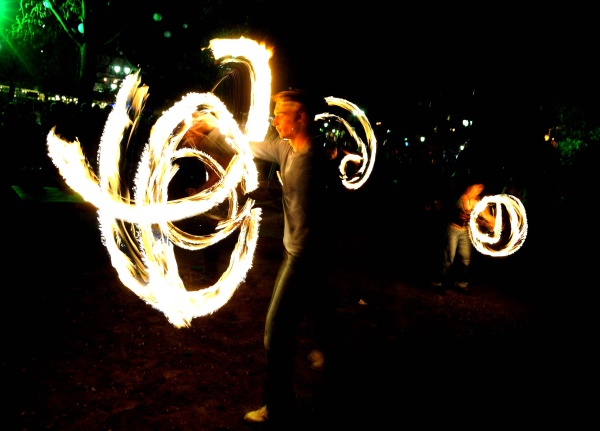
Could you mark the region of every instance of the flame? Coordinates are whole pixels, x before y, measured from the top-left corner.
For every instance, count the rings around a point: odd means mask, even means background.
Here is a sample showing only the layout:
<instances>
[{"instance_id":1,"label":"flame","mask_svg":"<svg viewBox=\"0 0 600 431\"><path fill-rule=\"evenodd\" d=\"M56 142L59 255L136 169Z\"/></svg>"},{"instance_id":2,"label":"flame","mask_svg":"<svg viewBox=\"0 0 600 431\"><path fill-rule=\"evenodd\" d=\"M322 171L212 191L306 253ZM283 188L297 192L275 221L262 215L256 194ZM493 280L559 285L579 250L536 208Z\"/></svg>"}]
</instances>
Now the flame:
<instances>
[{"instance_id":1,"label":"flame","mask_svg":"<svg viewBox=\"0 0 600 431\"><path fill-rule=\"evenodd\" d=\"M355 115L363 127L367 138L367 146L358 135L352 126L343 118L333 114L327 113L318 114L314 119L321 120L332 118L342 123L353 138L356 141L360 154L348 154L344 156L340 162L339 169L341 176L343 185L348 189L358 189L367 181L371 174L373 169L376 156L376 148L377 141L373 130L368 119L362 110L353 103L343 99L330 96L325 98L325 100L329 106L337 106L347 110ZM352 177L348 178L346 171L347 164L351 162L359 164L359 168L356 173Z\"/></svg>"},{"instance_id":2,"label":"flame","mask_svg":"<svg viewBox=\"0 0 600 431\"><path fill-rule=\"evenodd\" d=\"M241 37L237 40L225 39L212 39L209 46L213 52L215 58L223 63L230 62L239 62L248 65L250 73L251 85L251 102L245 131L249 141L262 141L267 133L269 126L270 101L271 89L271 73L269 65L269 61L272 56L272 50L252 40Z\"/></svg>"},{"instance_id":3,"label":"flame","mask_svg":"<svg viewBox=\"0 0 600 431\"><path fill-rule=\"evenodd\" d=\"M517 197L506 194L498 194L500 195L485 196L478 202L471 213L469 225L469 234L474 247L483 254L494 256L507 256L517 251L523 244L527 234L528 226L525 208L522 203ZM495 203L495 218L493 230L490 235L481 231L477 222L478 217L491 203ZM503 231L503 224L502 209L501 205L505 206L508 216L508 223L510 227L508 234L508 239L505 244L500 243ZM504 245L496 250L493 245Z\"/></svg>"},{"instance_id":4,"label":"flame","mask_svg":"<svg viewBox=\"0 0 600 431\"><path fill-rule=\"evenodd\" d=\"M134 184L134 199L129 198L128 190L122 188L119 167L121 159L121 145L129 129L134 130L149 89L140 85L139 71L126 77L117 95L115 104L107 119L99 148L99 176L95 174L86 160L79 141L67 142L55 134L55 127L50 131L47 141L48 153L68 185L98 209L98 218L103 242L110 254L111 262L123 283L146 302L164 313L168 320L176 327L189 326L193 318L214 312L229 300L250 269L257 240L261 211L249 197L240 209L237 186L246 194L258 187L258 175L248 144L248 137L264 139L268 126L271 78L268 63L272 52L247 39L234 40L212 40L211 45L217 58L230 54L240 58L226 60L249 62L253 73L252 101L246 134L242 132L224 104L211 93L189 93L163 114L153 126L137 168ZM214 285L195 291L187 291L180 277L173 246L196 250L215 244L239 229L239 237L231 256L229 266ZM172 162L180 157L196 157L218 175L218 181L210 187L188 198L168 200L167 186L178 170ZM178 148L181 140L197 117L211 119L235 154L226 170L208 154L191 148ZM216 232L206 235L192 235L176 227L172 222L205 213L224 201L229 205L228 218L219 222Z\"/></svg>"}]
</instances>

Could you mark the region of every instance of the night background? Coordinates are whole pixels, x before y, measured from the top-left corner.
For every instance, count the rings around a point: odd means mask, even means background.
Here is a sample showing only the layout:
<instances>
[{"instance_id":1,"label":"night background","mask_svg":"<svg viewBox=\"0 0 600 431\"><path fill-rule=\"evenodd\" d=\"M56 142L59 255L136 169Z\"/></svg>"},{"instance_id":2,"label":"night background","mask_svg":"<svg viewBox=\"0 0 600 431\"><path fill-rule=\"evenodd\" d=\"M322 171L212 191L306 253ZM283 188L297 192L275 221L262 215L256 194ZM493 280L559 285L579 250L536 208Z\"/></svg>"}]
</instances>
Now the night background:
<instances>
[{"instance_id":1,"label":"night background","mask_svg":"<svg viewBox=\"0 0 600 431\"><path fill-rule=\"evenodd\" d=\"M100 241L93 207L71 195L47 155L45 140L52 125L67 138L79 137L92 166L105 119L123 75L113 65L139 70L150 92L141 131L188 92L209 92L225 72L207 48L211 39L247 37L272 48L273 92L294 86L349 100L364 110L377 135L378 149L374 172L363 190L341 195L335 238L345 251L365 256L360 262L345 255L333 257L330 276L339 286L340 318L347 331L342 343L349 356L347 367L340 371L339 403L326 418L322 417L318 376L300 370L299 399L308 414L307 429L327 422L330 427L380 429L391 420L401 424L460 425L479 429L522 421L531 426L584 420L585 407L578 394L585 390L596 312L592 309L595 193L598 176L600 121L596 15L590 8L563 5L525 8L522 4L393 4L377 0L359 4L337 1L284 3L271 0L227 1L86 1L34 1L0 0L0 140L5 151L0 163L7 250L4 318L3 385L10 400L3 414L11 430L143 429L148 430L244 430L243 412L259 407L263 372L262 333L266 309L280 255L278 186L264 178L256 201L265 208L264 225L254 268L231 301L213 315L195 319L191 329L176 329L121 284ZM456 180L473 173L484 177L488 194L510 190L521 197L527 211L529 231L524 247L508 258L474 257L475 294L471 297L438 296L421 288L429 267L431 232L430 204L452 190ZM211 279L211 265L220 266L228 253L202 257L200 264L188 255L179 256L183 280ZM298 338L301 348L310 348L308 330Z\"/></svg>"}]
</instances>

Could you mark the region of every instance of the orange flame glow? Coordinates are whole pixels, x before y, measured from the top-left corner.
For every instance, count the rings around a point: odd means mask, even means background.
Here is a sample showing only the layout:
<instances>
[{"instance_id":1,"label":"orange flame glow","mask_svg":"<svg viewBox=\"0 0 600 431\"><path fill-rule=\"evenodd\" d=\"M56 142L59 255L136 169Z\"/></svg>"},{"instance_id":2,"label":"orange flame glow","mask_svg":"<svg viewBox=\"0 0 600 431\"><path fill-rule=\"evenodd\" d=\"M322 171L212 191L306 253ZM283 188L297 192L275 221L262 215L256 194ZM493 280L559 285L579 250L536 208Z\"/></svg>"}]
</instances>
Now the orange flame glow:
<instances>
[{"instance_id":1,"label":"orange flame glow","mask_svg":"<svg viewBox=\"0 0 600 431\"><path fill-rule=\"evenodd\" d=\"M470 216L469 231L470 237L473 244L476 249L483 254L494 256L507 256L517 251L523 244L527 235L528 225L525 209L521 201L515 196L504 194L499 195L485 196L475 206ZM495 205L495 218L494 225L491 235L481 232L477 220L478 216L493 202ZM502 205L506 209L508 216L508 224L510 228L507 232L508 234L508 240L501 242L503 228ZM493 245L501 245L496 250Z\"/></svg>"}]
</instances>

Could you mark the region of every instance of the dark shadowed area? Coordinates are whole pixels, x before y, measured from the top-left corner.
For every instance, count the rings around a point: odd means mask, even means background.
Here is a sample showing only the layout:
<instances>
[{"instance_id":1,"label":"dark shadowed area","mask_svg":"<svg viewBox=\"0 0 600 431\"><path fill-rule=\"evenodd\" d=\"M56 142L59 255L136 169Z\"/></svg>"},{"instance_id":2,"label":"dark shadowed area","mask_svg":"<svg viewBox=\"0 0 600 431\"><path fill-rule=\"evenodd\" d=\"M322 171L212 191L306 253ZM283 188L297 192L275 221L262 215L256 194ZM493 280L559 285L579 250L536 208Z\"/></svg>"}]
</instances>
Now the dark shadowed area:
<instances>
[{"instance_id":1,"label":"dark shadowed area","mask_svg":"<svg viewBox=\"0 0 600 431\"><path fill-rule=\"evenodd\" d=\"M340 196L340 217L331 225L338 253L324 258L331 262L328 278L335 285L340 359L327 389L320 373L310 369L306 356L314 346L308 320L299 331L296 388L303 429L376 429L448 426L476 429L518 425L536 427L557 423L565 417L577 396L574 385L582 378L586 316L580 298L586 271L575 270L586 263L573 239L550 235L557 214L530 213L530 232L523 247L509 258L475 256L472 297L448 290L443 296L426 289L431 248L427 217L407 209L391 215L386 193L398 200L394 191L376 189L376 185ZM264 214L253 267L230 301L214 314L194 319L190 328L176 329L160 312L146 304L120 282L100 239L94 208L83 202L42 202L53 189L22 190L24 201L9 187L4 187L4 202L10 202L10 211L3 213L6 243L3 327L4 337L5 427L12 430L244 430L253 428L243 422L244 413L261 405L265 362L262 340L264 319L281 252L281 216L277 184L264 182L255 197ZM210 254L177 252L179 269L186 286L200 285L219 275L229 258L227 241ZM59 187L59 196L69 196L68 189ZM578 419L567 417L572 426Z\"/></svg>"}]
</instances>

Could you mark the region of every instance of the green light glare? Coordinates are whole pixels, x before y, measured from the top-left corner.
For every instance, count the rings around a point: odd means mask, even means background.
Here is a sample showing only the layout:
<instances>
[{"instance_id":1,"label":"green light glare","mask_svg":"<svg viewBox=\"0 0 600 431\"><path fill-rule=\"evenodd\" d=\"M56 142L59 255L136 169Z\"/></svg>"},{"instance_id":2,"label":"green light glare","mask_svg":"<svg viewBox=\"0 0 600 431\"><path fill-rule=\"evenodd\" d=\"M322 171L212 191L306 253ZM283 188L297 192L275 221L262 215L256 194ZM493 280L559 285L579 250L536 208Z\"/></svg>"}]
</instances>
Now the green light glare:
<instances>
[{"instance_id":1,"label":"green light glare","mask_svg":"<svg viewBox=\"0 0 600 431\"><path fill-rule=\"evenodd\" d=\"M33 73L28 63L22 58L20 50L15 46L10 38L11 27L15 24L18 10L18 0L0 0L0 50L18 60L21 64L29 73Z\"/></svg>"},{"instance_id":2,"label":"green light glare","mask_svg":"<svg viewBox=\"0 0 600 431\"><path fill-rule=\"evenodd\" d=\"M17 10L17 0L0 0L0 32L4 33L6 31L10 30L10 28L15 21Z\"/></svg>"}]
</instances>

